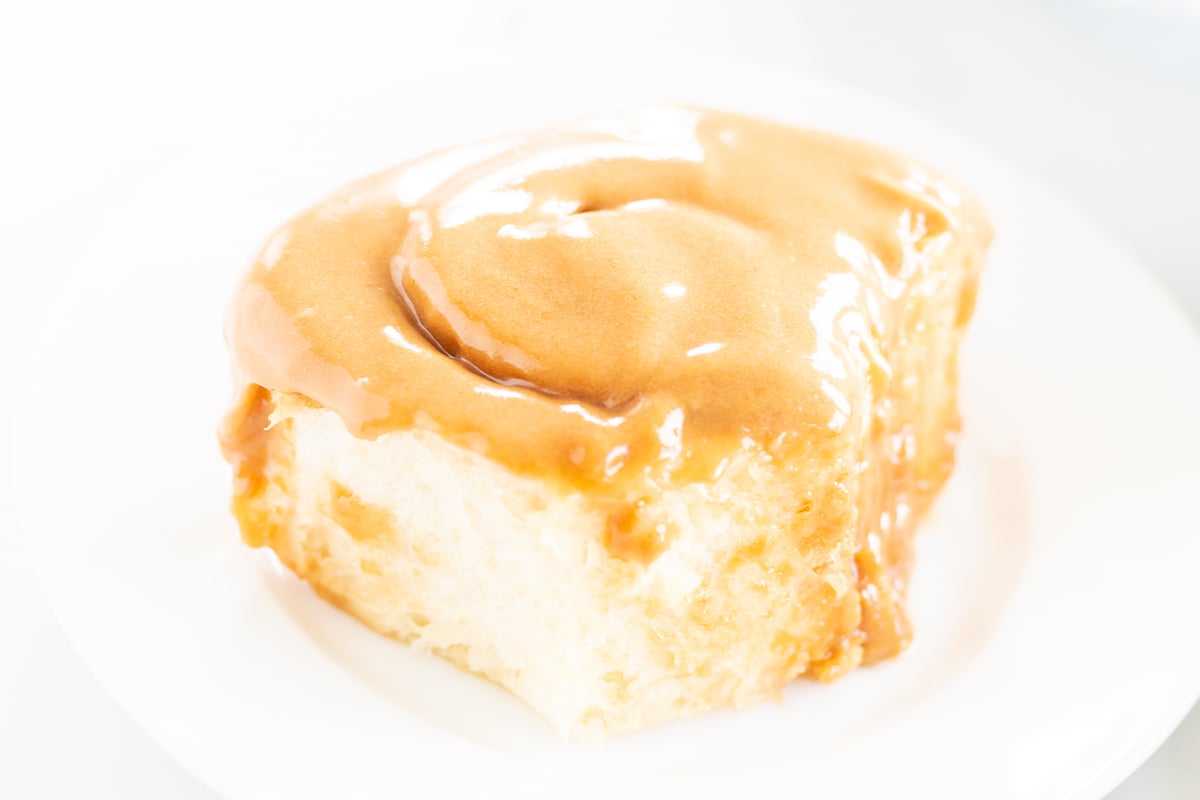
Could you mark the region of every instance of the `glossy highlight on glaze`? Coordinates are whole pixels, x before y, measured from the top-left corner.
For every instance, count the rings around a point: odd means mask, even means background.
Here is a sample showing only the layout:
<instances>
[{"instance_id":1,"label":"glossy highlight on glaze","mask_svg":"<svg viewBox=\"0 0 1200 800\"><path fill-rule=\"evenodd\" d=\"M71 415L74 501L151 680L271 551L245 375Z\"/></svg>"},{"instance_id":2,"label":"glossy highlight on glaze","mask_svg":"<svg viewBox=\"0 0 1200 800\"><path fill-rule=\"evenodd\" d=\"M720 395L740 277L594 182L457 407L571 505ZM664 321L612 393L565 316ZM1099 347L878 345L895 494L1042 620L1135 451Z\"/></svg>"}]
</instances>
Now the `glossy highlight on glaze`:
<instances>
[{"instance_id":1,"label":"glossy highlight on glaze","mask_svg":"<svg viewBox=\"0 0 1200 800\"><path fill-rule=\"evenodd\" d=\"M783 462L852 427L866 439L873 411L853 398L885 395L890 377L887 348L901 326L894 309L877 298L902 299L934 258L982 259L988 227L976 205L924 167L882 149L833 135L712 111L668 106L607 115L435 153L353 184L288 223L271 238L236 294L226 329L240 383L296 393L336 412L354 434L368 438L416 426L430 429L519 471L560 479L572 486L617 492L632 483L710 479L738 449L761 449Z\"/></svg>"}]
</instances>

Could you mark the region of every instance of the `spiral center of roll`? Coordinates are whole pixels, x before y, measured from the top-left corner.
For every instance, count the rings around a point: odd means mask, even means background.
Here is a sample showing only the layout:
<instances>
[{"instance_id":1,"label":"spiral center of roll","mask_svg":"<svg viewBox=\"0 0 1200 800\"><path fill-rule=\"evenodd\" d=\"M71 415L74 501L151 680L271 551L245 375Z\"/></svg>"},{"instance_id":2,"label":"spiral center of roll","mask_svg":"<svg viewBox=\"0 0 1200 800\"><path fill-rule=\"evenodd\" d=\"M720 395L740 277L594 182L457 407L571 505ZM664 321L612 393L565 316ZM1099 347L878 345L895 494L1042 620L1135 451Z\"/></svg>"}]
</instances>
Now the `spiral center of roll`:
<instances>
[{"instance_id":1,"label":"spiral center of roll","mask_svg":"<svg viewBox=\"0 0 1200 800\"><path fill-rule=\"evenodd\" d=\"M778 304L778 268L788 259L787 242L776 235L772 210L741 202L712 168L722 145L703 144L698 132L699 116L685 109L669 109L658 122L635 131L582 131L511 151L452 176L423 196L410 212L404 242L391 263L393 283L416 326L444 353L491 380L610 408L623 407L647 392L678 386L732 359L755 360L760 336L785 326L802 338L805 319L784 319Z\"/></svg>"},{"instance_id":2,"label":"spiral center of roll","mask_svg":"<svg viewBox=\"0 0 1200 800\"><path fill-rule=\"evenodd\" d=\"M626 405L641 395L698 368L691 363L702 357L723 358L722 351L739 345L759 317L754 262L773 257L772 244L760 232L705 208L660 198L637 200L610 206L588 201L591 211L549 214L540 209L583 206L585 201L559 196L546 199L526 213L485 215L454 225L430 226L420 211L400 254L392 261L393 280L410 313L423 331L443 352L498 383L523 386L609 408ZM732 287L723 279L715 282L708 264L715 259L744 274L745 279Z\"/></svg>"}]
</instances>

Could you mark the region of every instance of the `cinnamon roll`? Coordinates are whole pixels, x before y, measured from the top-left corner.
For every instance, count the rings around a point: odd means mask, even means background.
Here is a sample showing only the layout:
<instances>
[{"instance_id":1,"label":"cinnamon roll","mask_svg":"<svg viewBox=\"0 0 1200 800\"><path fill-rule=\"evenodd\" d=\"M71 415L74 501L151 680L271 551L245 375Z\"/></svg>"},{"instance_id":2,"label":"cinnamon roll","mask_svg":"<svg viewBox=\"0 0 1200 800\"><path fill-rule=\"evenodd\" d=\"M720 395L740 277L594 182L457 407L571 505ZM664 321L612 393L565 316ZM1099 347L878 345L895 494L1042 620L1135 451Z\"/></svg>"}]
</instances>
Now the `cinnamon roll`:
<instances>
[{"instance_id":1,"label":"cinnamon roll","mask_svg":"<svg viewBox=\"0 0 1200 800\"><path fill-rule=\"evenodd\" d=\"M380 632L450 660L509 689L570 737L622 732L719 706L743 707L774 697L797 676L825 681L902 652L911 637L903 605L916 530L952 469L957 431L956 356L992 231L970 195L923 165L863 142L725 113L669 106L601 116L437 152L352 184L287 223L269 239L237 290L226 324L239 397L221 427L222 449L235 470L233 509L248 544L268 547L319 594Z\"/></svg>"}]
</instances>

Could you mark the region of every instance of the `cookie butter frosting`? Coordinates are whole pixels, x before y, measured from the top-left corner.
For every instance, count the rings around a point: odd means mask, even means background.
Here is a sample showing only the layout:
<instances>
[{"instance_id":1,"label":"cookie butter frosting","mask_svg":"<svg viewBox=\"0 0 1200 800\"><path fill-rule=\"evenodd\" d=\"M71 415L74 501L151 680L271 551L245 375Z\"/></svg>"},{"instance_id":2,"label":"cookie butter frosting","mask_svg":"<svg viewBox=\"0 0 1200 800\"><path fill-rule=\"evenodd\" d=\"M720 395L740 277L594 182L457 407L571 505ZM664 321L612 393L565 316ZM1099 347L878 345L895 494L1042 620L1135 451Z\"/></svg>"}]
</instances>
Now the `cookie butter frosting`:
<instances>
[{"instance_id":1,"label":"cookie butter frosting","mask_svg":"<svg viewBox=\"0 0 1200 800\"><path fill-rule=\"evenodd\" d=\"M444 150L353 184L289 222L268 241L236 295L226 329L241 384L295 393L337 413L352 433L367 438L414 426L432 429L511 467L586 487L618 486L634 477L677 480L711 477L735 450L752 446L781 457L854 425L867 431L871 410L855 402L865 379L879 398L890 377L887 352L902 326L874 298L910 294L930 260L959 247L962 258L981 261L987 225L977 207L924 167L881 149L836 136L713 111L668 107L601 116L547 130Z\"/></svg>"}]
</instances>

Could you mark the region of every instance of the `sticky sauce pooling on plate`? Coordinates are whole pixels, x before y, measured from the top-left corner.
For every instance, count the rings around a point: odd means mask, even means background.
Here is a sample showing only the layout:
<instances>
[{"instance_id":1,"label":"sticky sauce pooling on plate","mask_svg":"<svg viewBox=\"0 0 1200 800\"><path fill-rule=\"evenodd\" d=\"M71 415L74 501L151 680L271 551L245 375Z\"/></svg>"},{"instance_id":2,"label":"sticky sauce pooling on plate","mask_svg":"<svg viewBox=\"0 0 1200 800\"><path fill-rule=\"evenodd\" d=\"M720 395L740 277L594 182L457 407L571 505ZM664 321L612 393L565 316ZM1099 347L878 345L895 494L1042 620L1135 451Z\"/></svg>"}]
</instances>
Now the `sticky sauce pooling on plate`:
<instances>
[{"instance_id":1,"label":"sticky sauce pooling on plate","mask_svg":"<svg viewBox=\"0 0 1200 800\"><path fill-rule=\"evenodd\" d=\"M844 138L733 115L687 108L660 108L599 117L536 133L492 140L436 153L355 183L289 222L269 240L235 297L227 328L237 375L246 386L298 393L337 413L353 434L367 438L415 426L432 429L510 467L598 491L650 477L656 482L711 478L741 448L760 448L785 462L791 450L819 448L822 438L869 426L870 412L855 401L868 380L878 397L890 376L886 350L897 324L878 300L908 293L931 259L956 248L984 246L986 224L975 205L921 166L883 150Z\"/></svg>"}]
</instances>

